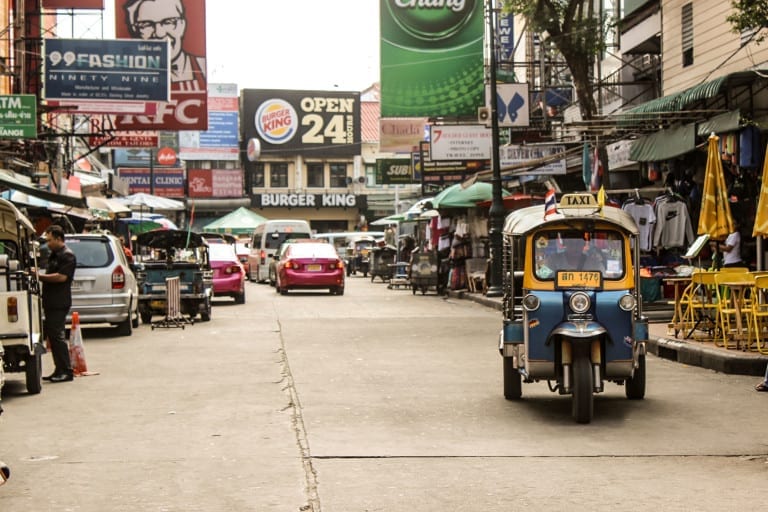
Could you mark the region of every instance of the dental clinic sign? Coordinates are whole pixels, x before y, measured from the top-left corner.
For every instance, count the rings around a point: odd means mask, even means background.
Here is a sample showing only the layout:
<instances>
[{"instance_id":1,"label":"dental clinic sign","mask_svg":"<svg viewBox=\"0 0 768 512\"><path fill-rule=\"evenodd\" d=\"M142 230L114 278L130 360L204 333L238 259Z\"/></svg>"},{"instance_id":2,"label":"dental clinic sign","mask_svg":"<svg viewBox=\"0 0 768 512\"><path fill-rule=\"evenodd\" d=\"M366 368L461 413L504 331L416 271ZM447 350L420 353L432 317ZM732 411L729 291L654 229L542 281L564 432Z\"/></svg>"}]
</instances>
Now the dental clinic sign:
<instances>
[{"instance_id":1,"label":"dental clinic sign","mask_svg":"<svg viewBox=\"0 0 768 512\"><path fill-rule=\"evenodd\" d=\"M288 193L266 193L253 196L253 206L261 208L269 207L310 208L333 207L363 207L359 204L358 197L353 194L310 194Z\"/></svg>"},{"instance_id":2,"label":"dental clinic sign","mask_svg":"<svg viewBox=\"0 0 768 512\"><path fill-rule=\"evenodd\" d=\"M35 95L0 95L0 138L35 138L37 135L37 117L36 110L37 100Z\"/></svg>"}]
</instances>

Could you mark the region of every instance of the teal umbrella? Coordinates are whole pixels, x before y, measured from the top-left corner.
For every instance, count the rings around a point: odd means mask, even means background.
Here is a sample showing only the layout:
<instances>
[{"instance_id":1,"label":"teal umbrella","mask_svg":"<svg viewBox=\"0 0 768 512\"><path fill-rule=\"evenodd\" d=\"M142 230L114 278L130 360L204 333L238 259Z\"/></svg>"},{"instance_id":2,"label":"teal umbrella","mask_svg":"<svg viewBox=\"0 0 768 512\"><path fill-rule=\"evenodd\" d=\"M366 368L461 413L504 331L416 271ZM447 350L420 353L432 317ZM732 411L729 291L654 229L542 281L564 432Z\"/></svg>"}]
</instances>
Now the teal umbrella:
<instances>
[{"instance_id":1,"label":"teal umbrella","mask_svg":"<svg viewBox=\"0 0 768 512\"><path fill-rule=\"evenodd\" d=\"M460 182L450 186L439 193L431 200L434 209L453 208L467 208L476 207L478 202L491 200L493 196L493 189L491 183L480 182L476 182L464 188ZM502 189L502 196L510 195L508 191Z\"/></svg>"},{"instance_id":2,"label":"teal umbrella","mask_svg":"<svg viewBox=\"0 0 768 512\"><path fill-rule=\"evenodd\" d=\"M240 234L252 234L255 228L267 220L267 219L245 207L241 207L232 212L204 226L202 230L206 232L226 233L235 235Z\"/></svg>"}]
</instances>

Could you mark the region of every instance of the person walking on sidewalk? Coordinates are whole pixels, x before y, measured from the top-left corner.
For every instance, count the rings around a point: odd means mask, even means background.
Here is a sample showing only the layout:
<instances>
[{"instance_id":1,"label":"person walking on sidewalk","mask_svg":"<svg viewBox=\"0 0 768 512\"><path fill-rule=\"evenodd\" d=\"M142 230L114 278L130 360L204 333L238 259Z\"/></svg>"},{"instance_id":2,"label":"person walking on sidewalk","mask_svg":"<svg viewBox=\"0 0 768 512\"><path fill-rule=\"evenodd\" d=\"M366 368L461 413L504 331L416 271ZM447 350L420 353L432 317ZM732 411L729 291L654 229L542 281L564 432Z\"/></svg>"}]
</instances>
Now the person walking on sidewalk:
<instances>
[{"instance_id":1,"label":"person walking on sidewalk","mask_svg":"<svg viewBox=\"0 0 768 512\"><path fill-rule=\"evenodd\" d=\"M42 285L42 302L44 314L44 336L49 339L55 370L51 375L43 378L52 382L65 382L73 380L73 372L70 359L68 343L65 336L66 318L71 306L71 288L76 266L76 258L74 254L65 244L64 230L60 226L52 225L45 230L45 239L50 252L44 274L37 273ZM32 271L37 272L37 268Z\"/></svg>"},{"instance_id":2,"label":"person walking on sidewalk","mask_svg":"<svg viewBox=\"0 0 768 512\"><path fill-rule=\"evenodd\" d=\"M760 383L755 386L755 390L761 392L768 392L768 365L767 365L765 374L764 379Z\"/></svg>"}]
</instances>

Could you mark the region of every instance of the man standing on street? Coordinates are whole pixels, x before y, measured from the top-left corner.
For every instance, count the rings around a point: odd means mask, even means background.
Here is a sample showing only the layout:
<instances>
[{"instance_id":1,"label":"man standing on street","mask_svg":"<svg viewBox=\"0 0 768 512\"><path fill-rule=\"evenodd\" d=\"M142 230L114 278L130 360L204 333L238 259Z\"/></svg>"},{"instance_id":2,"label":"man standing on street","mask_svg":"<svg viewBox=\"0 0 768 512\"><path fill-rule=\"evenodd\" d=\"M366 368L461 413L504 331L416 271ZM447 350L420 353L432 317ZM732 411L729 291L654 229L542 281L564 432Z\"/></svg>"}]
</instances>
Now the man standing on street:
<instances>
[{"instance_id":1,"label":"man standing on street","mask_svg":"<svg viewBox=\"0 0 768 512\"><path fill-rule=\"evenodd\" d=\"M73 373L70 360L68 343L65 335L66 317L71 306L71 288L76 266L76 258L73 252L65 245L63 228L54 224L45 230L45 239L50 252L44 274L37 274L42 285L42 302L44 314L44 335L49 341L55 368L54 372L44 379L53 382L65 382L73 380Z\"/></svg>"}]
</instances>

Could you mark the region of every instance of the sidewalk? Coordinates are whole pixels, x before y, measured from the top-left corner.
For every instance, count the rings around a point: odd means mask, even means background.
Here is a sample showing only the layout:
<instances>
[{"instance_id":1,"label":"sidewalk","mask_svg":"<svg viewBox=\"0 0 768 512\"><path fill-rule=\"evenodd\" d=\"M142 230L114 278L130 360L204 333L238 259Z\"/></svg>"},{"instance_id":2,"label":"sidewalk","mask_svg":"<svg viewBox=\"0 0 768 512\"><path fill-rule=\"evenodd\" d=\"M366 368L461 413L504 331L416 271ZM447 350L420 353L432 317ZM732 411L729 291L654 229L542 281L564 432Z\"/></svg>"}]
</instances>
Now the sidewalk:
<instances>
[{"instance_id":1,"label":"sidewalk","mask_svg":"<svg viewBox=\"0 0 768 512\"><path fill-rule=\"evenodd\" d=\"M660 357L688 365L701 367L728 374L763 376L768 364L768 357L755 352L747 352L731 350L716 346L711 342L692 340L679 339L667 333L667 323L649 323L649 338L647 346L649 352ZM501 311L501 298L490 298L484 295L476 293L470 293L465 290L448 290L448 296L473 301Z\"/></svg>"}]
</instances>

